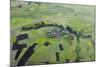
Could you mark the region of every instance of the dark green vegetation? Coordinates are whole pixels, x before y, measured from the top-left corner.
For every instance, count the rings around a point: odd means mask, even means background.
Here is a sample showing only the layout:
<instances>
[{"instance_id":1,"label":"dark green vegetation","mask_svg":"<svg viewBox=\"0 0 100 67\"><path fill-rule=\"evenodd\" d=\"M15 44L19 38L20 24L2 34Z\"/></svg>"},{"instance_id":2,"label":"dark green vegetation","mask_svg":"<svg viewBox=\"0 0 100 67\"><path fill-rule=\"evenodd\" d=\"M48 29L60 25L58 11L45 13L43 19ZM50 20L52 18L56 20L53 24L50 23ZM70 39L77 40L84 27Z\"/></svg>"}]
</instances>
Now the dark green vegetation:
<instances>
[{"instance_id":1,"label":"dark green vegetation","mask_svg":"<svg viewBox=\"0 0 100 67\"><path fill-rule=\"evenodd\" d=\"M23 61L23 65L28 65L45 64L64 63L74 62L93 61L95 60L95 44L94 29L95 21L94 17L95 17L94 13L95 9L95 6L91 5L73 5L61 4L51 3L53 4L47 3L28 2L19 2L15 0L14 0L12 1L11 2L11 64L12 66L21 65L20 63L26 58L25 63ZM16 57L16 53L18 53L17 56ZM21 38L20 35L23 35ZM16 45L20 45L17 47L16 46ZM20 48L18 52L18 48ZM33 45L36 44L36 46ZM18 39L19 38L21 39ZM28 57L25 57L26 56Z\"/></svg>"}]
</instances>

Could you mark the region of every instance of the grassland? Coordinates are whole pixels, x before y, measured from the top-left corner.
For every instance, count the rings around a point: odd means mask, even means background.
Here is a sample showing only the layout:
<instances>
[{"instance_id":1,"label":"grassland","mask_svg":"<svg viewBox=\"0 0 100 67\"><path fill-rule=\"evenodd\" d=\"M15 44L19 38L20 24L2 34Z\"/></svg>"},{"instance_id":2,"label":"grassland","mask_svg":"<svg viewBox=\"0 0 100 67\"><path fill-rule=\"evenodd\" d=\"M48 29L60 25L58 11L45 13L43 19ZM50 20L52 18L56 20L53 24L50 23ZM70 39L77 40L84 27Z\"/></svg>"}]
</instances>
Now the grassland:
<instances>
[{"instance_id":1,"label":"grassland","mask_svg":"<svg viewBox=\"0 0 100 67\"><path fill-rule=\"evenodd\" d=\"M95 59L95 38L94 34L95 18L95 6L91 5L75 5L67 4L47 3L43 3L31 2L33 3L27 2L18 2L12 1L11 4L11 47L12 49L13 44L16 40L16 36L20 35L21 34L25 34L27 33L29 37L28 39L17 42L20 43L18 44L25 43L27 44L27 48L24 48L21 53L18 59L16 60L14 60L15 55L17 50L13 50L11 49L11 64L12 66L16 66L20 59L28 48L29 47L33 45L33 43L38 43L38 45L35 49L35 51L32 55L27 61L25 65L46 64L42 62L46 62L48 61L52 64L58 63L73 62L77 62L77 58L78 60L78 62L90 61L94 61ZM48 32L53 30L56 29L58 30L58 28L54 27L46 27L38 29L34 29L26 31L22 30L22 27L25 26L29 26L33 25L33 27L35 23L41 23L42 20L45 24L54 24L61 25L64 27L68 26L72 28L74 30L78 32L82 32L82 34L86 35L90 35L93 37L89 38L84 38L80 37L78 42L75 35L74 34L72 35L73 39L71 39L71 36L68 36L72 33L66 34L67 35L51 38L50 39L47 35ZM58 62L56 61L55 52L59 52L60 56L60 61ZM57 45L62 44L64 48L64 49L62 52ZM44 46L43 44L48 41L51 44L48 46ZM68 61L65 60L67 59Z\"/></svg>"}]
</instances>

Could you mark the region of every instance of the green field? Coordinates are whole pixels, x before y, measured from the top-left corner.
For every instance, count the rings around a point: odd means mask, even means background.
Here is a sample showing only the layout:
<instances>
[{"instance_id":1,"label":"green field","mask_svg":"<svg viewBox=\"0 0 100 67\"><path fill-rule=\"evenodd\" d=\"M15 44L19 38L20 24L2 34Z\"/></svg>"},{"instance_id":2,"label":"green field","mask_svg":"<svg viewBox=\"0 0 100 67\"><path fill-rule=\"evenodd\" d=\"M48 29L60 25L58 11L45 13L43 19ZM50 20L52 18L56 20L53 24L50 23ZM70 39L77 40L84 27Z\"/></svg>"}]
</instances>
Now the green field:
<instances>
[{"instance_id":1,"label":"green field","mask_svg":"<svg viewBox=\"0 0 100 67\"><path fill-rule=\"evenodd\" d=\"M95 34L94 36L95 30L95 6L91 5L80 5L64 4L50 3L24 2L19 2L15 0L13 1L11 1L11 66L16 66L21 58L29 47L33 45L33 43L38 43L37 47L35 48L34 52L28 59L25 63L25 65L32 65L43 64L47 64L44 62L48 62L51 64L60 63L79 62L90 61L94 61L95 59ZM14 58L16 54L17 50L12 50L13 42L16 42L16 39L19 34L28 34L29 39L22 40L17 43L20 44L26 43L27 45L27 47L23 49L17 60L14 59ZM63 27L64 28L66 32L67 31L66 27L70 27L72 30L77 32L77 35L73 33L68 30L68 33L62 32L63 31L58 32L58 37L57 35L53 35L51 31L52 31L57 34L57 30L62 30ZM59 61L56 60L55 52L59 52ZM42 22L46 25L52 24L57 26L46 26L42 27L41 24ZM25 30L21 29L24 27L28 28L32 27L34 28L33 29ZM65 50L60 50L59 45L61 43L64 49ZM46 46L45 47L44 43L49 41L50 45ZM41 27L37 29L34 29L35 27L39 27L39 24ZM92 37L85 37L88 35ZM62 29L61 27L56 27L58 26L62 26ZM50 32L50 36L49 36L48 32ZM81 36L80 34L81 32Z\"/></svg>"}]
</instances>

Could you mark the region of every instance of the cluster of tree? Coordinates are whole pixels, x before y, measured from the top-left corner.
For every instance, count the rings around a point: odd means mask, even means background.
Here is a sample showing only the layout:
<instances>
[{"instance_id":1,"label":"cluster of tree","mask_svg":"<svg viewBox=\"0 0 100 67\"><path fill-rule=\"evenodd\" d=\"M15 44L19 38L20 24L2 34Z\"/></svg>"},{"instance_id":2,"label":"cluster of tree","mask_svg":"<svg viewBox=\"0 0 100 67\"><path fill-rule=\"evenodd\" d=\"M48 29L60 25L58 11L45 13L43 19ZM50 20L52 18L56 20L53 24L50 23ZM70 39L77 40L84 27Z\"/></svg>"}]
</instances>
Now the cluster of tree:
<instances>
[{"instance_id":1,"label":"cluster of tree","mask_svg":"<svg viewBox=\"0 0 100 67\"><path fill-rule=\"evenodd\" d=\"M54 27L65 28L61 25L53 24L45 24L44 21L39 22L41 23L37 23L25 26L22 27L22 30L26 30L37 29L44 27Z\"/></svg>"},{"instance_id":2,"label":"cluster of tree","mask_svg":"<svg viewBox=\"0 0 100 67\"><path fill-rule=\"evenodd\" d=\"M89 35L84 35L83 32L79 31L81 32L78 32L69 26L64 27L63 25L53 24L45 24L44 21L39 22L41 23L36 23L32 25L32 24L27 26L23 26L22 29L22 30L26 31L25 30L38 29L45 27L57 27L61 29L59 30L53 30L48 32L47 35L47 36L51 38L58 37L65 35L67 34L65 33L70 33L75 35L78 41L79 41L79 39L80 37L85 38L91 38L93 36Z\"/></svg>"},{"instance_id":3,"label":"cluster of tree","mask_svg":"<svg viewBox=\"0 0 100 67\"><path fill-rule=\"evenodd\" d=\"M30 24L32 25L23 26L22 29L22 30L26 31L25 30L27 31L28 30L41 28L41 27L45 26L45 23L43 22L39 22L41 23Z\"/></svg>"}]
</instances>

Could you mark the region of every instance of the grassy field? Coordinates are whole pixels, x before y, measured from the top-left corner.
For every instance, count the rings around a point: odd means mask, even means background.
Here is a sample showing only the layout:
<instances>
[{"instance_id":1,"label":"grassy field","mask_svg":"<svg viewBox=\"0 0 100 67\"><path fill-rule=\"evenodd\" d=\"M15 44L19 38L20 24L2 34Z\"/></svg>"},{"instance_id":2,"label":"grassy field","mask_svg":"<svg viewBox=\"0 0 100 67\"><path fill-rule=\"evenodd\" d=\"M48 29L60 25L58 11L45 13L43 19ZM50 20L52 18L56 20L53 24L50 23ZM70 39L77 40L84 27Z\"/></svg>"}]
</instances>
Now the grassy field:
<instances>
[{"instance_id":1,"label":"grassy field","mask_svg":"<svg viewBox=\"0 0 100 67\"><path fill-rule=\"evenodd\" d=\"M15 66L17 65L19 61L30 46L31 46L35 43L38 43L37 47L35 48L34 52L28 59L25 63L24 65L31 65L42 64L46 64L51 63L49 64L61 63L78 62L90 61L94 61L95 59L95 38L94 34L95 18L95 6L91 5L78 5L66 4L48 3L26 2L19 2L15 0L13 1L11 1L11 66ZM91 37L86 37L80 36L78 41L77 39L77 36L73 33L70 32L65 34L61 36L49 37L48 36L48 32L58 30L61 28L51 26L50 28L49 26L36 29L26 30L22 30L23 25L25 27L37 26L34 24L38 24L43 22L45 24L51 24L62 25L64 29L65 28L68 26L73 30L77 32L78 33L82 32L82 35L91 35ZM28 34L29 39L22 40L17 43L20 44L26 43L27 45L27 47L23 49L17 60L14 59L14 58L16 54L17 50L12 50L13 42L16 42L16 39L19 34ZM59 61L56 60L57 58L55 54L55 53L59 53ZM64 50L60 50L59 45L60 44L62 44ZM45 47L44 43L49 41L50 45L46 46ZM61 34L63 34L62 31ZM59 31L58 33L60 33ZM46 63L47 62L49 63Z\"/></svg>"}]
</instances>

